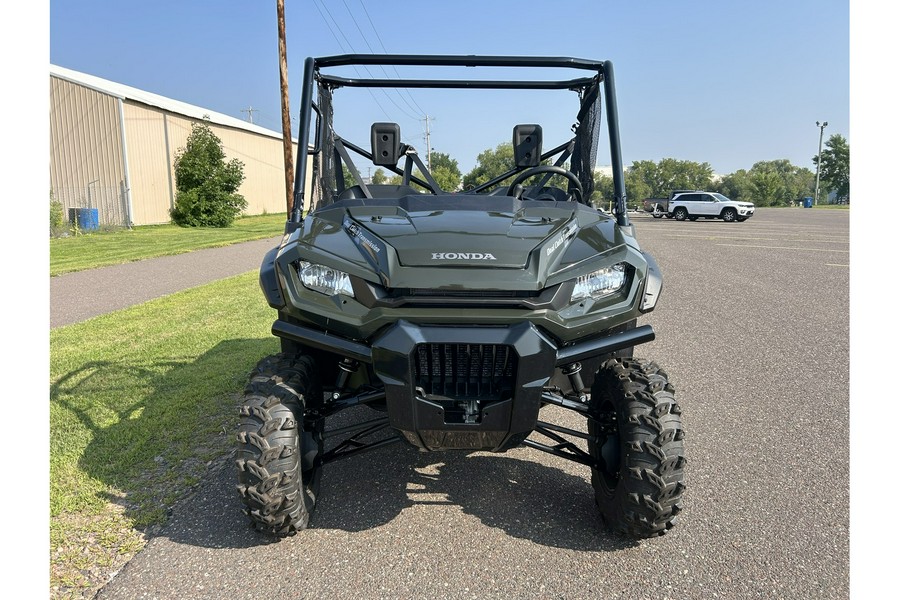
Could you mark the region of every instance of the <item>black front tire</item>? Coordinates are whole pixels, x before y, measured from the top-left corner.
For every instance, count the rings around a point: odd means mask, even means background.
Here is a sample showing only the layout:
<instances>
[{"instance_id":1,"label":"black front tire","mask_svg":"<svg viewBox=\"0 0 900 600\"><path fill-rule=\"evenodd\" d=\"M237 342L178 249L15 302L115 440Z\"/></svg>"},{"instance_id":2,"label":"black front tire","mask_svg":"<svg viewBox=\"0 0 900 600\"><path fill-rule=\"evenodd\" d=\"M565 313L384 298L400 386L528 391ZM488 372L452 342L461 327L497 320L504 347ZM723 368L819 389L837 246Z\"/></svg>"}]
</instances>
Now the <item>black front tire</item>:
<instances>
[{"instance_id":1,"label":"black front tire","mask_svg":"<svg viewBox=\"0 0 900 600\"><path fill-rule=\"evenodd\" d=\"M323 432L320 419L310 419L310 410L321 406L322 395L314 362L310 357L288 352L264 358L256 367L245 390L238 435L237 465L239 494L252 524L259 530L278 536L291 535L307 527L316 504L321 473L321 458L323 446Z\"/></svg>"},{"instance_id":2,"label":"black front tire","mask_svg":"<svg viewBox=\"0 0 900 600\"><path fill-rule=\"evenodd\" d=\"M673 214L674 218L679 221L683 221L688 218L688 214L686 209L682 208L677 208Z\"/></svg>"},{"instance_id":3,"label":"black front tire","mask_svg":"<svg viewBox=\"0 0 900 600\"><path fill-rule=\"evenodd\" d=\"M726 222L733 222L737 221L738 217L737 213L734 209L725 209L722 213L722 219Z\"/></svg>"},{"instance_id":4,"label":"black front tire","mask_svg":"<svg viewBox=\"0 0 900 600\"><path fill-rule=\"evenodd\" d=\"M592 468L592 483L598 508L605 522L615 530L635 538L647 538L665 534L675 525L677 515L681 512L685 463L681 411L675 400L673 387L668 381L667 374L654 363L635 359L609 359L599 368L592 389L588 427L588 449L596 464Z\"/></svg>"}]
</instances>

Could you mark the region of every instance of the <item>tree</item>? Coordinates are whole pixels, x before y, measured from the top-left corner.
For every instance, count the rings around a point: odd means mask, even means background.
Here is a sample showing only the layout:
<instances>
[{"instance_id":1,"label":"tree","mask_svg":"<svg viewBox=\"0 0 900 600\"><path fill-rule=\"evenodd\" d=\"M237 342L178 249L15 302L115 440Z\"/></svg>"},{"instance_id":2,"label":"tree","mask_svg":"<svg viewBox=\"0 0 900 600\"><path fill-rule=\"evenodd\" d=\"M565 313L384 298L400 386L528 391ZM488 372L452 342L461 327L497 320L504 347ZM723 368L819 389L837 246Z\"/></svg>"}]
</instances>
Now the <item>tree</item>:
<instances>
[{"instance_id":1,"label":"tree","mask_svg":"<svg viewBox=\"0 0 900 600\"><path fill-rule=\"evenodd\" d=\"M516 167L513 148L511 141L498 144L495 149L486 149L478 155L476 166L467 174L463 178L463 189L470 189L486 182Z\"/></svg>"},{"instance_id":2,"label":"tree","mask_svg":"<svg viewBox=\"0 0 900 600\"><path fill-rule=\"evenodd\" d=\"M386 174L384 170L378 167L373 174L371 182L376 185L380 185L386 183L388 179Z\"/></svg>"},{"instance_id":3,"label":"tree","mask_svg":"<svg viewBox=\"0 0 900 600\"><path fill-rule=\"evenodd\" d=\"M593 184L594 190L592 202L595 207L599 207L608 208L610 203L614 201L614 183L612 177L607 176L597 172L593 174Z\"/></svg>"},{"instance_id":4,"label":"tree","mask_svg":"<svg viewBox=\"0 0 900 600\"><path fill-rule=\"evenodd\" d=\"M431 174L442 190L450 192L456 191L459 187L462 180L462 175L458 165L458 161L452 158L445 153L431 151Z\"/></svg>"},{"instance_id":5,"label":"tree","mask_svg":"<svg viewBox=\"0 0 900 600\"><path fill-rule=\"evenodd\" d=\"M500 144L494 149L487 149L478 155L476 166L462 178L462 185L464 189L471 189L516 168L516 164L512 142L505 142ZM550 187L557 187L564 190L568 189L568 179L561 175L553 174L544 185ZM553 164L549 159L541 162L540 165L549 165ZM562 168L569 169L569 164L565 163ZM530 185L527 180L523 185ZM536 179L531 181L535 184L538 178ZM512 180L511 176L506 183Z\"/></svg>"},{"instance_id":6,"label":"tree","mask_svg":"<svg viewBox=\"0 0 900 600\"><path fill-rule=\"evenodd\" d=\"M710 189L712 182L712 168L708 162L700 163L670 158L664 158L658 163L647 160L634 162L626 175L626 188L630 197L636 200L648 197L667 197L672 190L679 189L694 189L701 190Z\"/></svg>"},{"instance_id":7,"label":"tree","mask_svg":"<svg viewBox=\"0 0 900 600\"><path fill-rule=\"evenodd\" d=\"M753 172L751 169L751 181L753 188L754 203L759 206L774 206L779 204L784 195L784 187L782 181L776 173L763 171L759 171Z\"/></svg>"},{"instance_id":8,"label":"tree","mask_svg":"<svg viewBox=\"0 0 900 600\"><path fill-rule=\"evenodd\" d=\"M193 123L185 146L177 151L174 163L177 194L174 207L171 211L172 220L180 226L193 226L228 227L247 205L246 199L237 192L244 179L243 163L236 158L226 163L221 141L210 129L208 119L200 123Z\"/></svg>"},{"instance_id":9,"label":"tree","mask_svg":"<svg viewBox=\"0 0 900 600\"><path fill-rule=\"evenodd\" d=\"M739 201L753 202L755 190L751 174L746 169L741 169L733 173L725 176L716 184L711 189L720 193L732 200Z\"/></svg>"},{"instance_id":10,"label":"tree","mask_svg":"<svg viewBox=\"0 0 900 600\"><path fill-rule=\"evenodd\" d=\"M804 197L811 195L814 188L814 174L808 169L795 166L787 159L776 159L776 160L756 162L749 171L742 169L723 177L721 181L712 188L733 200L751 202L761 206L772 206L787 205Z\"/></svg>"},{"instance_id":11,"label":"tree","mask_svg":"<svg viewBox=\"0 0 900 600\"><path fill-rule=\"evenodd\" d=\"M839 134L834 134L826 141L826 149L821 152L820 178L825 184L829 190L835 192L838 200L849 202L849 146L846 139ZM818 157L813 157L813 163L819 165Z\"/></svg>"}]
</instances>

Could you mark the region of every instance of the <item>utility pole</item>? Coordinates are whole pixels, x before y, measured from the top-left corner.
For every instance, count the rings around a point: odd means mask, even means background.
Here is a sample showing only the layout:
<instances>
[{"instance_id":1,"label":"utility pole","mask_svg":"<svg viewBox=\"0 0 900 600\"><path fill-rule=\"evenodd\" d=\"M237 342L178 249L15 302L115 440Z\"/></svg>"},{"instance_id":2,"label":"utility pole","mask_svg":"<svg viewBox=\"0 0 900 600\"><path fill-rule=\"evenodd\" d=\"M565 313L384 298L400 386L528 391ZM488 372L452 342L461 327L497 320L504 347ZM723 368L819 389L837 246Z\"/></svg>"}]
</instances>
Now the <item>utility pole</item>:
<instances>
[{"instance_id":1,"label":"utility pole","mask_svg":"<svg viewBox=\"0 0 900 600\"><path fill-rule=\"evenodd\" d=\"M818 205L820 172L821 161L822 143L824 129L829 123L826 121L820 124L820 122L816 120L816 125L820 128L819 149L818 148L816 177L815 192L814 205Z\"/></svg>"},{"instance_id":2,"label":"utility pole","mask_svg":"<svg viewBox=\"0 0 900 600\"><path fill-rule=\"evenodd\" d=\"M242 109L241 112L249 113L248 114L248 120L252 125L253 123L253 112L258 112L258 110L257 109L253 109L251 104L248 109Z\"/></svg>"},{"instance_id":3,"label":"utility pole","mask_svg":"<svg viewBox=\"0 0 900 600\"><path fill-rule=\"evenodd\" d=\"M285 25L284 0L277 0L278 41L280 70L280 87L283 141L286 203L287 216L289 220L293 209L293 188L294 170L292 148L290 108L288 90L288 76ZM305 159L307 153L306 140L298 140L298 158Z\"/></svg>"},{"instance_id":4,"label":"utility pole","mask_svg":"<svg viewBox=\"0 0 900 600\"><path fill-rule=\"evenodd\" d=\"M433 120L433 117L430 117L426 114L424 119L419 119L425 122L425 136L426 150L427 166L430 172L432 168L431 161L431 155L430 132L430 120Z\"/></svg>"}]
</instances>

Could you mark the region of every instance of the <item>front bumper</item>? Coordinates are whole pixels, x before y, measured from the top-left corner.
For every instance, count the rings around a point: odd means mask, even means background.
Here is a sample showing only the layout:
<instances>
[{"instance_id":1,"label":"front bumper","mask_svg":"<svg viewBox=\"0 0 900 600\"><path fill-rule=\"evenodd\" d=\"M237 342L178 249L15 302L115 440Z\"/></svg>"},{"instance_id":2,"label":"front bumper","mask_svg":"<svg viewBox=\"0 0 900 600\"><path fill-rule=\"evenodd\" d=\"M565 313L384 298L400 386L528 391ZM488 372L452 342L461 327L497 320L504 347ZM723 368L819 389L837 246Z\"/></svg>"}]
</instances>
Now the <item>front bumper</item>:
<instances>
[{"instance_id":1,"label":"front bumper","mask_svg":"<svg viewBox=\"0 0 900 600\"><path fill-rule=\"evenodd\" d=\"M531 433L537 422L542 393L557 368L653 340L656 335L648 325L559 347L529 321L506 326L425 326L400 320L375 338L370 345L279 320L272 327L273 334L307 346L370 364L384 386L390 424L415 446L429 450L474 449L501 451L517 446Z\"/></svg>"}]
</instances>

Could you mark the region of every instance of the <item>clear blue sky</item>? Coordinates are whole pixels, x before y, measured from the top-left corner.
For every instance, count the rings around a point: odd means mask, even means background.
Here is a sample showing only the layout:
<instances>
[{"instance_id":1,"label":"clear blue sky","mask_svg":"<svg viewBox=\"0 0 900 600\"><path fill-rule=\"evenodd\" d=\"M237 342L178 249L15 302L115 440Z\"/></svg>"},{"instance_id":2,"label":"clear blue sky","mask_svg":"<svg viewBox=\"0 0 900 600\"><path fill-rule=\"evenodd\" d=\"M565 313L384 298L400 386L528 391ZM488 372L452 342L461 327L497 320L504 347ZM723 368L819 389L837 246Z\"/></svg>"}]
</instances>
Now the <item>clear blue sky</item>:
<instances>
[{"instance_id":1,"label":"clear blue sky","mask_svg":"<svg viewBox=\"0 0 900 600\"><path fill-rule=\"evenodd\" d=\"M759 161L785 158L812 169L818 141L817 119L830 122L825 135L840 133L849 139L849 6L847 0L726 2L716 1L567 2L479 1L391 3L368 0L287 0L286 17L292 115L297 115L303 58L353 52L493 54L573 56L615 62L624 161L655 160L667 157L710 163L715 171L724 175ZM275 1L191 1L117 2L109 0L50 0L50 62L241 118L252 105L256 124L281 131ZM424 150L419 108L433 117L431 146L456 158L464 172L473 167L478 152L510 138L514 123L539 121L545 128L545 145L563 142L577 107L571 92L541 92L522 97L509 91L485 96L470 92L376 92L377 104L365 90L339 90L336 95L338 133L366 145L371 121L398 121L406 141ZM603 151L597 163L608 164L608 152Z\"/></svg>"}]
</instances>

